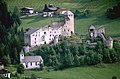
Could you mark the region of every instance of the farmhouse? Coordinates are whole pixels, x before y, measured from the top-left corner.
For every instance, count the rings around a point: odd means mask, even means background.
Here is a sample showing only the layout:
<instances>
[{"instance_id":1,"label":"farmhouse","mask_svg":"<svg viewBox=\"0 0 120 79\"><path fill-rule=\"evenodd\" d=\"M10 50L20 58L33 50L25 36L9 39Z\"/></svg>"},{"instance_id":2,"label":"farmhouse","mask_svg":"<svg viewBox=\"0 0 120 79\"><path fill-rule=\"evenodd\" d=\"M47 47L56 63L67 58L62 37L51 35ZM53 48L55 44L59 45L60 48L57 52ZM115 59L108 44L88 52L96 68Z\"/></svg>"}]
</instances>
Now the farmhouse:
<instances>
[{"instance_id":1,"label":"farmhouse","mask_svg":"<svg viewBox=\"0 0 120 79\"><path fill-rule=\"evenodd\" d=\"M2 75L8 78L10 78L11 73L7 70L5 68L4 70L4 65L0 63L0 75Z\"/></svg>"},{"instance_id":2,"label":"farmhouse","mask_svg":"<svg viewBox=\"0 0 120 79\"><path fill-rule=\"evenodd\" d=\"M51 4L49 5L45 4L45 6L43 10L43 15L44 17L49 16L51 17L55 15L55 13L57 10L58 9Z\"/></svg>"},{"instance_id":3,"label":"farmhouse","mask_svg":"<svg viewBox=\"0 0 120 79\"><path fill-rule=\"evenodd\" d=\"M59 39L60 36L71 36L74 32L74 14L70 11L66 11L68 12L65 12L64 16L64 20L56 21L52 21L51 25L47 25L40 28L38 28L26 29L25 33L24 34L24 40L25 46L29 46L31 47L38 46L44 44L57 43Z\"/></svg>"},{"instance_id":4,"label":"farmhouse","mask_svg":"<svg viewBox=\"0 0 120 79\"><path fill-rule=\"evenodd\" d=\"M24 52L25 51L21 50L20 55L20 63L23 64L24 68L27 69L31 69L40 68L40 65L43 64L43 60L41 56L24 56Z\"/></svg>"},{"instance_id":5,"label":"farmhouse","mask_svg":"<svg viewBox=\"0 0 120 79\"><path fill-rule=\"evenodd\" d=\"M46 16L52 17L57 14L63 14L69 10L65 8L55 7L51 4L47 5L46 3L45 6L43 10L43 17L48 17Z\"/></svg>"},{"instance_id":6,"label":"farmhouse","mask_svg":"<svg viewBox=\"0 0 120 79\"><path fill-rule=\"evenodd\" d=\"M106 36L105 31L105 30L104 26L100 26L97 28L96 28L92 25L91 25L88 30L89 34L89 37L93 38L97 38L98 37L102 38L103 42L104 42L105 46L111 49L113 48L113 39L109 36L110 37Z\"/></svg>"},{"instance_id":7,"label":"farmhouse","mask_svg":"<svg viewBox=\"0 0 120 79\"><path fill-rule=\"evenodd\" d=\"M21 13L24 14L33 14L34 13L34 9L29 7L23 7L25 8L21 8Z\"/></svg>"}]
</instances>

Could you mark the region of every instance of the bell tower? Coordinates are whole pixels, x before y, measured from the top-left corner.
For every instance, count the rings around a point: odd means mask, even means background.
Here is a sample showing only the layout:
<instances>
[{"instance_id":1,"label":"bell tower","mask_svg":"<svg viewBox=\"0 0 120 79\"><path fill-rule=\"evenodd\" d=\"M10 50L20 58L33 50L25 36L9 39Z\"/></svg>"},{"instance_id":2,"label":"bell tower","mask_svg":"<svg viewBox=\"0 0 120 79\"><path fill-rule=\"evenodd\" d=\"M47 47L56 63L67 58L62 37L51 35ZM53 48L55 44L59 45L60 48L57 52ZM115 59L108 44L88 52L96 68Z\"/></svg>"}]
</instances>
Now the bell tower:
<instances>
[{"instance_id":1,"label":"bell tower","mask_svg":"<svg viewBox=\"0 0 120 79\"><path fill-rule=\"evenodd\" d=\"M20 61L21 63L24 58L24 52L25 51L21 50L20 55Z\"/></svg>"}]
</instances>

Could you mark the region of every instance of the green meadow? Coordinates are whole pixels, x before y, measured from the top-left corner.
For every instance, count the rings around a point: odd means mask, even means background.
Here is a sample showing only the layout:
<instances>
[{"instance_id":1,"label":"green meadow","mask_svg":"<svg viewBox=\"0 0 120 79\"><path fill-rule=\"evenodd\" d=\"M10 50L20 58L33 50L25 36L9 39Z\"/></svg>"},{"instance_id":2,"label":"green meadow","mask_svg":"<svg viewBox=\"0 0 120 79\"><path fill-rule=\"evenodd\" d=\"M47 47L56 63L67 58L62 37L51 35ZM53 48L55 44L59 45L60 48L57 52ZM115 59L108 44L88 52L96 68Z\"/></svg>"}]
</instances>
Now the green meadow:
<instances>
[{"instance_id":1,"label":"green meadow","mask_svg":"<svg viewBox=\"0 0 120 79\"><path fill-rule=\"evenodd\" d=\"M104 65L103 67L99 66L80 67L70 68L64 70L52 71L49 72L45 70L44 71L34 70L26 70L22 76L32 76L30 75L34 74L38 77L42 77L46 79L112 79L112 76L117 76L118 78L119 79L120 77L120 69L119 71L120 67L120 62L113 64L104 64ZM8 67L7 66L8 70L14 71L16 69L13 67Z\"/></svg>"}]
</instances>

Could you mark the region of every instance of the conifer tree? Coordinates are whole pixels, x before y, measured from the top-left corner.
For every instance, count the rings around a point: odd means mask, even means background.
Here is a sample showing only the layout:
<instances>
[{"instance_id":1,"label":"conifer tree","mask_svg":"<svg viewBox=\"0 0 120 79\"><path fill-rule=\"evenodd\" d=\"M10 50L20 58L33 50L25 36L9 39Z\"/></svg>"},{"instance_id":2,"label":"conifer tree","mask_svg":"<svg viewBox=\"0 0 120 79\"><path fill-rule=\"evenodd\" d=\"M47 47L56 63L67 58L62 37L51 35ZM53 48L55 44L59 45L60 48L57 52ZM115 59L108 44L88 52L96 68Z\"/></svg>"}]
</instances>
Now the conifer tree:
<instances>
[{"instance_id":1,"label":"conifer tree","mask_svg":"<svg viewBox=\"0 0 120 79\"><path fill-rule=\"evenodd\" d=\"M19 19L20 15L19 11L16 5L14 8L14 10L12 15L12 19L16 26L20 26L21 22L20 17Z\"/></svg>"}]
</instances>

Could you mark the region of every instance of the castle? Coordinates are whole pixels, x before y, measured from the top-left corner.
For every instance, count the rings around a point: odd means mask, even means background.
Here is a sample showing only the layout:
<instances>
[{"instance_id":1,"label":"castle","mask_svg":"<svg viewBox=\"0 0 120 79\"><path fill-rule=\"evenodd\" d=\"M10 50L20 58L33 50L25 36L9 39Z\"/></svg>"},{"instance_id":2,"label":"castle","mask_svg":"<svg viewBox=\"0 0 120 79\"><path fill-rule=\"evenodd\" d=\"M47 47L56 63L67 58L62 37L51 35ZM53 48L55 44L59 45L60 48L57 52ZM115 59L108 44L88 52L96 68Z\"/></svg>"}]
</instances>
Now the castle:
<instances>
[{"instance_id":1,"label":"castle","mask_svg":"<svg viewBox=\"0 0 120 79\"><path fill-rule=\"evenodd\" d=\"M24 40L25 46L29 46L32 47L41 45L46 44L50 44L51 42L56 43L57 43L60 36L71 36L74 32L74 14L70 11L68 11L64 13L64 20L56 21L52 21L51 25L47 25L43 27L39 28L26 29L25 33L24 34Z\"/></svg>"},{"instance_id":2,"label":"castle","mask_svg":"<svg viewBox=\"0 0 120 79\"><path fill-rule=\"evenodd\" d=\"M111 49L113 48L113 40L110 36L106 36L105 31L105 29L103 25L98 27L99 28L96 28L92 25L91 25L88 30L89 34L89 37L94 38L98 37L102 38L103 42L105 46Z\"/></svg>"}]
</instances>

